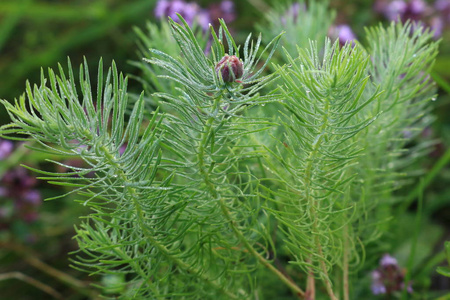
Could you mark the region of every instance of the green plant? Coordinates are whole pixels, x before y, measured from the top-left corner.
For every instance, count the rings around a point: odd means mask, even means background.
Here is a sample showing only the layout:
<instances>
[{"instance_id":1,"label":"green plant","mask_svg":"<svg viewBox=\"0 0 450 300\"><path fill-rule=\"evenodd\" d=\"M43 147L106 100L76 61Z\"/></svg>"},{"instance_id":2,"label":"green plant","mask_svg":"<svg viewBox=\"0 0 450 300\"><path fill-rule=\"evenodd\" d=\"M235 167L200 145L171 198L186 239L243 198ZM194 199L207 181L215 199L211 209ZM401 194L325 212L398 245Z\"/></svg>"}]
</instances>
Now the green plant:
<instances>
[{"instance_id":1,"label":"green plant","mask_svg":"<svg viewBox=\"0 0 450 300\"><path fill-rule=\"evenodd\" d=\"M1 135L19 139L31 137L41 146L33 149L57 155L81 157L89 167L77 168L54 161L72 171L62 174L32 169L54 184L69 186L84 199L79 201L93 211L77 229L76 238L80 247L73 267L109 276L106 280L107 293L127 299L210 298L236 299L263 298L268 290L260 282L262 277L281 282L299 298L350 299L356 278L355 271L364 264L364 248L389 230L390 207L402 199L393 192L407 182L408 167L424 153L422 144L407 148L405 144L431 122L428 103L435 94L428 73L437 52L437 45L425 29L407 24L393 24L386 29L380 26L367 31L368 46L347 44L342 46L325 38L325 30L311 35L319 40L297 48L297 53L291 53L296 40L285 40L279 34L260 52L261 36L255 42L249 35L243 46L238 47L223 21L218 32L211 31L212 46L208 55L203 52L207 39L194 33L184 21L181 25L171 21L159 32L150 25L152 33L166 38L169 28L174 39L167 39L166 50L140 48L146 61L133 63L146 73L141 79L147 92L133 98L127 91L127 79L117 71L114 63L105 75L100 61L94 92L87 64L81 65L77 81L69 60L67 74L60 65L58 75L50 69L47 76L42 72L40 86L27 84L26 93L12 104L2 100L13 122L1 128ZM216 70L216 65L227 53L243 60L243 76L236 81L226 80ZM280 41L291 44L269 75L263 73ZM139 31L143 44L158 44ZM276 259L288 256L289 268Z\"/></svg>"},{"instance_id":2,"label":"green plant","mask_svg":"<svg viewBox=\"0 0 450 300\"><path fill-rule=\"evenodd\" d=\"M441 266L437 268L437 272L447 277L450 277L450 267L443 267ZM450 242L446 241L448 242L445 242L445 253L447 260L447 262L450 266Z\"/></svg>"}]
</instances>

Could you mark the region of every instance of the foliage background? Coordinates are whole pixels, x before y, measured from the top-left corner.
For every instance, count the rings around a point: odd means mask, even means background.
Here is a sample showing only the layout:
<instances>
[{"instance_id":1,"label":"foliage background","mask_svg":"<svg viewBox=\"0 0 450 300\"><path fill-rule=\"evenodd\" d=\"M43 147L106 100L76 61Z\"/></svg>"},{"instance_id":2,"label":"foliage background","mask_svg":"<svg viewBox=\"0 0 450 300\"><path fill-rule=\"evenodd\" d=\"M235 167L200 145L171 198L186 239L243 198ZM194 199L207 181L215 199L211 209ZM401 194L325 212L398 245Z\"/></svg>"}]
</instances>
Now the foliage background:
<instances>
[{"instance_id":1,"label":"foliage background","mask_svg":"<svg viewBox=\"0 0 450 300\"><path fill-rule=\"evenodd\" d=\"M74 66L79 65L85 56L92 70L96 70L98 59L102 56L105 63L115 59L119 70L132 74L140 74L138 70L128 62L139 59L133 25L144 29L146 20L156 21L153 12L156 0L74 0L70 1L40 0L0 0L0 98L12 100L23 92L27 78L32 83L38 82L41 68L57 68L57 63L65 61L69 55ZM70 261L67 253L76 249L76 243L72 240L73 228L85 208L69 199L47 202L39 208L39 220L29 225L19 220L13 221L7 232L0 230L0 282L3 299L48 299L48 294L30 284L31 278L50 287L63 299L89 299L95 297L85 283L98 280L113 281L118 278L100 278L90 277L69 267ZM430 156L421 162L430 171L437 165L443 167L431 179L424 193L422 223L412 277L423 300L445 295L450 289L450 280L436 274L435 269L443 260L443 242L450 239L450 165L447 158L450 147L450 30L446 30L440 46L440 53L432 73L439 86L439 96L434 104L434 113L437 117L429 132L437 142ZM340 1L331 1L331 7L337 11L337 22L349 24L357 36L364 42L364 27L386 21L381 15L374 12L374 1ZM263 14L272 3L268 0L235 1L236 19L230 25L236 40L242 43L249 32L255 32L254 25L261 20ZM411 225L414 221L417 203L413 203L402 216L399 228L383 240L386 249L399 259L400 264L405 265L409 254L409 246L412 240ZM4 172L18 162L33 166L45 166L38 155L31 155L24 149L19 147L16 155L1 163L0 172ZM37 186L44 199L64 192L39 180ZM372 265L361 271L362 276L366 276L367 287L370 285L370 269L376 268L379 257L366 258ZM25 281L15 278L2 278L2 274L15 273L28 276ZM268 284L274 297L281 299L284 291L277 290L276 285ZM129 90L139 92L141 87L138 82L131 80ZM8 123L6 112L1 107L0 124ZM215 1L197 1L201 7L206 7Z\"/></svg>"}]
</instances>

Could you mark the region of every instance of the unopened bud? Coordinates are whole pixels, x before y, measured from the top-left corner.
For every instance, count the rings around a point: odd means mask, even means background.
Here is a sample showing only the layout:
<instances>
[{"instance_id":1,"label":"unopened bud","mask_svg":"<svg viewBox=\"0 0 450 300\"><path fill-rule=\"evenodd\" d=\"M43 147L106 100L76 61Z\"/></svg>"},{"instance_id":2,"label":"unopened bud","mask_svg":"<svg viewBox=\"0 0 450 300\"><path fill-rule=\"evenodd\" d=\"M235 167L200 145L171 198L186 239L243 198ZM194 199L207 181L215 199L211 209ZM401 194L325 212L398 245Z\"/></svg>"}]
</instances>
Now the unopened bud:
<instances>
[{"instance_id":1,"label":"unopened bud","mask_svg":"<svg viewBox=\"0 0 450 300\"><path fill-rule=\"evenodd\" d=\"M241 78L243 74L243 63L237 56L231 55L233 56L225 55L217 64L215 68L215 70L218 76L221 76L224 82L233 82L237 79Z\"/></svg>"}]
</instances>

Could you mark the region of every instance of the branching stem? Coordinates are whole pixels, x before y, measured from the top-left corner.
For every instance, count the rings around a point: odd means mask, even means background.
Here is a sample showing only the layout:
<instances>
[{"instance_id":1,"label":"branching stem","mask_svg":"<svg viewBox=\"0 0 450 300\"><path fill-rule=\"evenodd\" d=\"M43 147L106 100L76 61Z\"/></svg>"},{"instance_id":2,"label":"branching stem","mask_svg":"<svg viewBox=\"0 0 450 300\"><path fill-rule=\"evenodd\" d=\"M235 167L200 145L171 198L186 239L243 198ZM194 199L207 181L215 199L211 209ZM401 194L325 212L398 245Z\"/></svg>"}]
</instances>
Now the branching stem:
<instances>
[{"instance_id":1,"label":"branching stem","mask_svg":"<svg viewBox=\"0 0 450 300\"><path fill-rule=\"evenodd\" d=\"M137 219L143 233L151 244L167 258L180 268L187 273L195 274L206 283L225 294L231 299L240 299L236 295L226 290L218 283L214 280L208 278L207 274L195 268L173 255L167 247L162 244L155 238L153 233L144 222L144 213L138 199L140 198L135 188L127 185L127 191L134 204L137 214ZM117 176L121 178L124 182L128 182L127 176L119 164L115 161L114 157L104 145L101 149L104 152L105 156L110 164L115 166ZM145 279L145 273L143 277Z\"/></svg>"},{"instance_id":2,"label":"branching stem","mask_svg":"<svg viewBox=\"0 0 450 300\"><path fill-rule=\"evenodd\" d=\"M343 238L344 242L343 267L343 296L344 300L349 300L349 283L348 279L349 275L349 247L348 242L349 244L348 237L348 233L347 231L348 229L346 225L344 228Z\"/></svg>"},{"instance_id":3,"label":"branching stem","mask_svg":"<svg viewBox=\"0 0 450 300\"><path fill-rule=\"evenodd\" d=\"M312 269L310 267L310 271L308 273L307 282L306 299L304 300L315 300L315 282L314 273ZM309 261L308 259L308 263L311 263L311 258Z\"/></svg>"},{"instance_id":4,"label":"branching stem","mask_svg":"<svg viewBox=\"0 0 450 300\"><path fill-rule=\"evenodd\" d=\"M310 154L307 160L307 164L305 168L305 195L307 203L309 203L310 213L310 217L313 221L313 232L316 233L317 231L318 224L318 220L316 212L318 208L319 204L312 195L313 190L311 186L312 176L312 172L313 164L317 158L317 154L319 153L319 149L322 141L326 133L325 132L326 128L329 127L329 120L328 115L330 112L330 107L329 101L325 99L324 115L322 120L322 124L320 128L320 132L313 146L313 149ZM334 295L326 266L321 243L317 234L315 236L315 241L317 250L320 257L320 266L324 275L323 276L325 286L328 294L332 300L337 300L337 297Z\"/></svg>"},{"instance_id":5,"label":"branching stem","mask_svg":"<svg viewBox=\"0 0 450 300\"><path fill-rule=\"evenodd\" d=\"M304 298L305 292L275 267L258 252L248 241L234 220L224 200L217 191L216 188L210 179L209 169L205 162L205 152L206 144L213 128L213 124L215 119L214 116L210 116L204 126L198 149L198 157L200 174L203 176L204 182L209 192L218 202L223 213L235 235L248 251L250 253L263 265L273 273L293 291L299 297ZM220 97L215 99L213 110L217 109L221 99Z\"/></svg>"},{"instance_id":6,"label":"branching stem","mask_svg":"<svg viewBox=\"0 0 450 300\"><path fill-rule=\"evenodd\" d=\"M91 299L100 299L99 295L93 290L89 289L89 283L81 281L73 277L66 273L60 271L45 263L37 257L38 255L22 245L10 242L6 243L0 243L0 248L6 248L18 253L24 257L24 260L32 266L53 277L57 279L82 294L89 297ZM14 272L10 274L17 274L13 276L11 276L17 279L23 280L31 284L36 286L42 290L41 286L37 286L35 281L31 283L28 279L28 276L24 275L16 275L22 273ZM47 291L43 289L44 291L49 292Z\"/></svg>"},{"instance_id":7,"label":"branching stem","mask_svg":"<svg viewBox=\"0 0 450 300\"><path fill-rule=\"evenodd\" d=\"M20 272L10 272L8 273L1 273L0 276L0 281L11 279L17 279L25 282L35 287L52 296L57 299L64 299L61 294L51 287L31 277Z\"/></svg>"}]
</instances>

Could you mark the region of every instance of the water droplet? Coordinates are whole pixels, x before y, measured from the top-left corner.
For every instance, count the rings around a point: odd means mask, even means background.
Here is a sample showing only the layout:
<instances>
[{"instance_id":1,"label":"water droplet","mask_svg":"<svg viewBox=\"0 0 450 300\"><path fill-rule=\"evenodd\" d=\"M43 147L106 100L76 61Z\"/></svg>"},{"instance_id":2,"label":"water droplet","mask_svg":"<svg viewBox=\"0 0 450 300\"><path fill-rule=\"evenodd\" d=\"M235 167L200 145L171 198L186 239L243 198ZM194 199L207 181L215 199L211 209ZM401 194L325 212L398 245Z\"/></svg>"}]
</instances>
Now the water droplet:
<instances>
[{"instance_id":1,"label":"water droplet","mask_svg":"<svg viewBox=\"0 0 450 300\"><path fill-rule=\"evenodd\" d=\"M417 56L415 53L413 56L413 58Z\"/></svg>"},{"instance_id":2,"label":"water droplet","mask_svg":"<svg viewBox=\"0 0 450 300\"><path fill-rule=\"evenodd\" d=\"M432 101L436 101L436 98L434 97L431 98Z\"/></svg>"}]
</instances>

